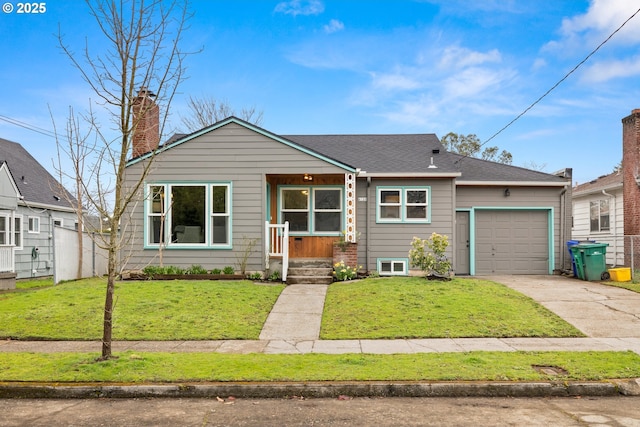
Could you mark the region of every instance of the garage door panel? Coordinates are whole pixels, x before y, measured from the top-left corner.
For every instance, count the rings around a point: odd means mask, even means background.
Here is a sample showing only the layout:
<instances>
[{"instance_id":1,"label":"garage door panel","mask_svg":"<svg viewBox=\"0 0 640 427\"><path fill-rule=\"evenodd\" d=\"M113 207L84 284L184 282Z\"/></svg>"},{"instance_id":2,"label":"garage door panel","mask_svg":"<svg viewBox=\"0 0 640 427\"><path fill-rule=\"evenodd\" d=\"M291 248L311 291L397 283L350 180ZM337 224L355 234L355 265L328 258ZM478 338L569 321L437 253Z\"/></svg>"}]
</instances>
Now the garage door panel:
<instances>
[{"instance_id":1,"label":"garage door panel","mask_svg":"<svg viewBox=\"0 0 640 427\"><path fill-rule=\"evenodd\" d=\"M476 274L547 274L549 269L548 214L545 210L528 211L524 210L476 211L475 241L476 255Z\"/></svg>"}]
</instances>

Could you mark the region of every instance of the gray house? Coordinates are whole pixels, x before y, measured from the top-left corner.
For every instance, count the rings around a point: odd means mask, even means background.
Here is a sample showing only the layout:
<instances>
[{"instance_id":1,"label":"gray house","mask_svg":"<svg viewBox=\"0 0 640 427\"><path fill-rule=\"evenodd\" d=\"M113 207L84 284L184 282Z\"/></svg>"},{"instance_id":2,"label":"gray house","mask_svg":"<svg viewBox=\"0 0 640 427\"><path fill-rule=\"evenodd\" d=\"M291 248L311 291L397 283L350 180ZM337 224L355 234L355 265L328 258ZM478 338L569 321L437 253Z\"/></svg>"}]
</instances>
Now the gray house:
<instances>
[{"instance_id":1,"label":"gray house","mask_svg":"<svg viewBox=\"0 0 640 427\"><path fill-rule=\"evenodd\" d=\"M53 274L53 227L57 225L74 229L76 222L76 216L69 202L73 199L40 163L23 148L20 144L0 138L0 274L6 277L28 278L33 277L49 276Z\"/></svg>"},{"instance_id":2,"label":"gray house","mask_svg":"<svg viewBox=\"0 0 640 427\"><path fill-rule=\"evenodd\" d=\"M248 271L263 271L277 262L286 278L288 264L300 258L331 259L335 241L343 237L357 244L357 263L365 271L389 275L409 275L408 253L413 236L426 238L435 232L449 236L449 254L458 275L518 274L548 274L571 267L565 247L571 231L571 170L549 174L448 153L434 134L384 135L278 135L231 116L193 134L176 136L160 147L155 140L145 146L159 148L130 160L125 171L130 185L140 178L143 168L152 161L152 168L144 183L144 191L122 230L131 235L126 270L159 263L160 253L164 264L187 267L196 263L209 269L235 265L248 240L260 241L248 259Z\"/></svg>"}]
</instances>

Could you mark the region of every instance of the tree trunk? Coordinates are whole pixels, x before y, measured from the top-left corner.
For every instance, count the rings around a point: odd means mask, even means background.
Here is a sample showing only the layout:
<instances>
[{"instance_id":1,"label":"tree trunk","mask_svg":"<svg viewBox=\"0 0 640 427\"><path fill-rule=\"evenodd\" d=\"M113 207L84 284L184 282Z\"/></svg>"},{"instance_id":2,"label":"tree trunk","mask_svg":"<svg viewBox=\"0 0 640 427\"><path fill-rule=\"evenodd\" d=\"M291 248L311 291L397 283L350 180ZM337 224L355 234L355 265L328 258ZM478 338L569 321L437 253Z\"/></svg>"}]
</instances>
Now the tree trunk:
<instances>
[{"instance_id":1,"label":"tree trunk","mask_svg":"<svg viewBox=\"0 0 640 427\"><path fill-rule=\"evenodd\" d=\"M112 247L110 246L108 256L108 265L109 263L107 285L104 309L103 326L102 351L101 360L106 360L112 358L112 345L113 307L116 272L116 259L117 251Z\"/></svg>"}]
</instances>

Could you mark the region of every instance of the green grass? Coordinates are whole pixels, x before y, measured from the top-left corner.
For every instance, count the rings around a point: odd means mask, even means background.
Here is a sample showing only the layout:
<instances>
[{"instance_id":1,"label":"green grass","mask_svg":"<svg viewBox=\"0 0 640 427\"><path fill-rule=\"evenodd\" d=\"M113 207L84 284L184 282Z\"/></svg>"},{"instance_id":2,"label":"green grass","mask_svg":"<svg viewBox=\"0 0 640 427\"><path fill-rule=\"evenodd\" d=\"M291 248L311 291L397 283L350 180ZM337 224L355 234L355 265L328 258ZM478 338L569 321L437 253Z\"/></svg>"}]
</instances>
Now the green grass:
<instances>
[{"instance_id":1,"label":"green grass","mask_svg":"<svg viewBox=\"0 0 640 427\"><path fill-rule=\"evenodd\" d=\"M65 382L115 382L119 383L209 381L405 381L420 380L445 381L450 380L526 381L547 380L598 380L616 378L640 378L640 356L632 352L493 352L405 354L389 355L355 354L334 355L318 354L293 355L287 354L250 354L246 355L203 353L144 353L124 352L118 358L96 363L97 354L54 353L50 354L18 353L0 353L0 381ZM546 375L535 370L532 365L555 366L567 370L566 374L555 376Z\"/></svg>"},{"instance_id":2,"label":"green grass","mask_svg":"<svg viewBox=\"0 0 640 427\"><path fill-rule=\"evenodd\" d=\"M630 281L626 282L603 282L603 284L605 284L609 286L612 286L622 288L638 293L640 293L640 283L638 282L633 281Z\"/></svg>"},{"instance_id":3,"label":"green grass","mask_svg":"<svg viewBox=\"0 0 640 427\"><path fill-rule=\"evenodd\" d=\"M216 339L257 339L268 314L283 288L282 285L273 286L257 285L248 281L132 281L116 283L114 317L113 340L193 340ZM0 337L18 339L80 340L95 340L101 338L103 309L106 287L106 280L96 278L70 282L51 287L22 292L0 294Z\"/></svg>"},{"instance_id":4,"label":"green grass","mask_svg":"<svg viewBox=\"0 0 640 427\"><path fill-rule=\"evenodd\" d=\"M321 331L321 339L379 339L447 337L571 337L584 336L581 332L531 299L503 285L483 280L457 278L451 281L428 281L422 278L382 278L350 282L335 283L329 289L326 300Z\"/></svg>"},{"instance_id":5,"label":"green grass","mask_svg":"<svg viewBox=\"0 0 640 427\"><path fill-rule=\"evenodd\" d=\"M53 277L44 277L46 278L22 279L16 281L16 289L22 290L40 288L53 286Z\"/></svg>"}]
</instances>

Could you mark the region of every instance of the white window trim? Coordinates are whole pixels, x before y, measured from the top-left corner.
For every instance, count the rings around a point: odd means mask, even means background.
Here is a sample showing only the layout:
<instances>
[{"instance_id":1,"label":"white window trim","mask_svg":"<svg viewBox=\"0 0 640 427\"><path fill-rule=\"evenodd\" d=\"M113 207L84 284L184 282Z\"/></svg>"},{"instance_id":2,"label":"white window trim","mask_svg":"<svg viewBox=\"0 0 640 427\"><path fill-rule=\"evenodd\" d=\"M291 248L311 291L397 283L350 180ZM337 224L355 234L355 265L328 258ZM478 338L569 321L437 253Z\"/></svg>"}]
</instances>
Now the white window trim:
<instances>
[{"instance_id":1,"label":"white window trim","mask_svg":"<svg viewBox=\"0 0 640 427\"><path fill-rule=\"evenodd\" d=\"M27 232L30 234L39 234L40 232L40 217L34 216L29 216L28 219L28 223ZM32 223L36 225L36 227L31 227Z\"/></svg>"},{"instance_id":2,"label":"white window trim","mask_svg":"<svg viewBox=\"0 0 640 427\"><path fill-rule=\"evenodd\" d=\"M376 193L376 223L382 223L395 224L402 223L431 223L431 186L378 186ZM426 192L426 203L407 203L407 191L422 191ZM425 206L427 218L407 218L407 208L411 206ZM399 206L400 214L400 218L385 218L381 216L381 208L385 206ZM382 203L381 193L384 191L398 191L400 196L399 202L387 203Z\"/></svg>"},{"instance_id":3,"label":"white window trim","mask_svg":"<svg viewBox=\"0 0 640 427\"><path fill-rule=\"evenodd\" d=\"M591 233L611 233L611 224L612 218L611 207L611 203L609 203L609 199L598 199L596 200L590 200L588 210L589 208L589 229ZM602 201L607 201L609 209L609 227L606 229L602 229L602 216L600 207ZM598 230L591 230L591 203L597 203L598 213Z\"/></svg>"},{"instance_id":4,"label":"white window trim","mask_svg":"<svg viewBox=\"0 0 640 427\"><path fill-rule=\"evenodd\" d=\"M164 238L163 249L231 249L233 245L232 224L232 182L160 182L158 183L148 183L145 188L144 219L144 248L151 249L158 249L161 244L150 242L149 225L149 218L162 215L157 213L152 213L151 205L153 201L151 197L151 187L163 187L165 196L164 201L165 204L163 209L165 214ZM172 229L172 218L170 205L172 190L174 186L182 187L186 186L205 187L205 226L204 243L183 243L171 242L170 235L167 235L167 231ZM226 203L224 216L228 218L227 224L228 230L227 235L228 243L213 243L213 226L212 197L213 187L226 187Z\"/></svg>"},{"instance_id":5,"label":"white window trim","mask_svg":"<svg viewBox=\"0 0 640 427\"><path fill-rule=\"evenodd\" d=\"M2 217L6 218L6 223L8 224L7 237L9 243L2 246L9 246L13 245L14 250L22 250L24 243L24 232L23 215L0 214ZM20 245L16 245L15 238L15 226L16 222L20 224L20 229L19 233L20 241Z\"/></svg>"},{"instance_id":6,"label":"white window trim","mask_svg":"<svg viewBox=\"0 0 640 427\"><path fill-rule=\"evenodd\" d=\"M382 276L408 276L408 259L404 258L377 258L377 269L378 273ZM382 263L391 263L391 272L382 272ZM396 264L403 264L403 270L400 272L396 272L394 268Z\"/></svg>"}]
</instances>

